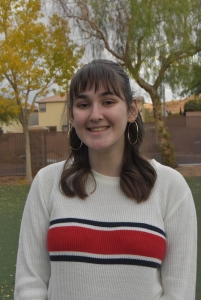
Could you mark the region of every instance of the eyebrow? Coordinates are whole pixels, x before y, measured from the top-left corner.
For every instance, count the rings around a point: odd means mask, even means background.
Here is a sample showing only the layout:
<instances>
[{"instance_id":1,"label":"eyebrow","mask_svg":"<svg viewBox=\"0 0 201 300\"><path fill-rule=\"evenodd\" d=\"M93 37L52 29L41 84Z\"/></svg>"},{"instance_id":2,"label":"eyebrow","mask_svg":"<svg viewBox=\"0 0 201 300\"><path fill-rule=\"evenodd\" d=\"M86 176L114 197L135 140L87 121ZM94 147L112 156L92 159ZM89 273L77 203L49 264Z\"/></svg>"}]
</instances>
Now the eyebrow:
<instances>
[{"instance_id":1,"label":"eyebrow","mask_svg":"<svg viewBox=\"0 0 201 300\"><path fill-rule=\"evenodd\" d=\"M75 98L75 100L80 99L90 99L90 97L84 94L78 94ZM108 91L104 91L106 92L100 93L98 95L99 97L103 97L109 95L116 95Z\"/></svg>"}]
</instances>

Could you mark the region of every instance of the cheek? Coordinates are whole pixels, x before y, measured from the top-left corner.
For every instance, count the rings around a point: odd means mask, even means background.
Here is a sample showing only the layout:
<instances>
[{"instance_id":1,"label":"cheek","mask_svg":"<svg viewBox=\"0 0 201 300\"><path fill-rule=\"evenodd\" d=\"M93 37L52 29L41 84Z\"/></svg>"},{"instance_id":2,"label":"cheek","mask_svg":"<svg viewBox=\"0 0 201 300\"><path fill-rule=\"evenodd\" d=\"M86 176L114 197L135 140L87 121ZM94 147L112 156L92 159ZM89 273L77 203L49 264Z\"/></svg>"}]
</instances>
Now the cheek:
<instances>
[{"instance_id":1,"label":"cheek","mask_svg":"<svg viewBox=\"0 0 201 300\"><path fill-rule=\"evenodd\" d=\"M73 117L73 126L78 129L84 126L84 125L86 121L86 119L85 114L76 112L74 112Z\"/></svg>"},{"instance_id":2,"label":"cheek","mask_svg":"<svg viewBox=\"0 0 201 300\"><path fill-rule=\"evenodd\" d=\"M123 108L121 112L119 119L120 117L120 119L123 123L127 124L129 117L128 111L127 110L123 110Z\"/></svg>"}]
</instances>

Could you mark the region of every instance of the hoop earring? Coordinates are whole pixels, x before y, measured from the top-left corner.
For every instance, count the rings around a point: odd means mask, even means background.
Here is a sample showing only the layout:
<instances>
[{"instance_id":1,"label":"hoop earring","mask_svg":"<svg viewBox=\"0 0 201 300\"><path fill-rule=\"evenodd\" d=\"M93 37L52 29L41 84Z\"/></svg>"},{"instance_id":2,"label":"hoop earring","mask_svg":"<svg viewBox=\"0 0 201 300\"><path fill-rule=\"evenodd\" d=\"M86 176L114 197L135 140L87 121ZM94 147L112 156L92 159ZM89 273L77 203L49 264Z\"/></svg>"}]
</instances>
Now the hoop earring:
<instances>
[{"instance_id":1,"label":"hoop earring","mask_svg":"<svg viewBox=\"0 0 201 300\"><path fill-rule=\"evenodd\" d=\"M82 146L82 140L80 145L79 148L76 149L71 146L70 143L70 135L72 131L73 126L72 128L71 124L69 124L68 136L67 134L68 138L69 144L69 146L72 150L76 151L80 149Z\"/></svg>"},{"instance_id":2,"label":"hoop earring","mask_svg":"<svg viewBox=\"0 0 201 300\"><path fill-rule=\"evenodd\" d=\"M128 130L128 138L129 142L131 145L135 145L137 143L138 139L138 125L136 121L134 121L135 125L136 125L136 129L137 135L136 139L134 143L131 142L129 132L130 127L132 123L129 123Z\"/></svg>"}]
</instances>

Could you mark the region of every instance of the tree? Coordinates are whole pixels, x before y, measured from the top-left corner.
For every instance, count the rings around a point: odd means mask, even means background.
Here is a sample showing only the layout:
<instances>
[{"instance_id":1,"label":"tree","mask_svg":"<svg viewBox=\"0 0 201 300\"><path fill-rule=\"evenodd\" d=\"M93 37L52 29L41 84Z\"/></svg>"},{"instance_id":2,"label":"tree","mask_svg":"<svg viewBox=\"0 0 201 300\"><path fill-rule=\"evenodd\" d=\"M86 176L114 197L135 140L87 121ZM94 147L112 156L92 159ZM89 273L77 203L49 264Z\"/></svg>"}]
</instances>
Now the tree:
<instances>
[{"instance_id":1,"label":"tree","mask_svg":"<svg viewBox=\"0 0 201 300\"><path fill-rule=\"evenodd\" d=\"M167 82L168 82L173 92L177 93L178 95L178 90L180 91L179 93L181 97L186 96L194 95L196 96L200 94L201 92L201 53L198 53L198 54L192 57L183 59L178 63L173 64L169 69L165 77Z\"/></svg>"},{"instance_id":2,"label":"tree","mask_svg":"<svg viewBox=\"0 0 201 300\"><path fill-rule=\"evenodd\" d=\"M161 107L161 103L159 95L159 89L162 82L167 71L172 65L201 51L201 11L200 0L125 0L102 0L98 1L94 0L77 0L73 1L67 0L54 0L53 2L57 4L60 11L68 18L72 18L79 29L84 39L91 42L92 48L97 53L104 49L126 68L128 72L135 80L139 86L149 93L153 103L153 112L157 127L161 144L164 163L174 167L176 164L171 144L168 139L167 131L162 121Z\"/></svg>"},{"instance_id":3,"label":"tree","mask_svg":"<svg viewBox=\"0 0 201 300\"><path fill-rule=\"evenodd\" d=\"M33 110L36 100L48 94L51 90L52 84L57 84L59 91L65 93L67 89L69 81L78 65L78 62L82 55L83 51L77 44L71 41L69 37L70 31L67 21L53 14L47 26L39 20L43 17L40 0L2 0L0 3L0 32L1 36L0 43L0 81L2 84L0 89L3 95L7 95L14 100L19 110L19 120L22 125L25 139L26 167L26 181L31 183L32 179L30 148L28 125L30 114ZM29 101L32 96L31 107Z\"/></svg>"},{"instance_id":4,"label":"tree","mask_svg":"<svg viewBox=\"0 0 201 300\"><path fill-rule=\"evenodd\" d=\"M188 89L183 91L183 92L187 92L188 90L188 93L192 94L197 95L201 94L201 64L194 64L192 70L193 72Z\"/></svg>"},{"instance_id":5,"label":"tree","mask_svg":"<svg viewBox=\"0 0 201 300\"><path fill-rule=\"evenodd\" d=\"M199 96L197 95L201 94L201 58L199 58L199 61L194 61L189 69L186 77L182 78L184 80L181 80L181 84L183 88L182 92L181 93L182 97L184 95L192 95ZM189 79L187 82L187 78Z\"/></svg>"},{"instance_id":6,"label":"tree","mask_svg":"<svg viewBox=\"0 0 201 300\"><path fill-rule=\"evenodd\" d=\"M197 98L190 100L185 103L184 107L184 111L185 113L188 112L197 111L201 111L201 98Z\"/></svg>"},{"instance_id":7,"label":"tree","mask_svg":"<svg viewBox=\"0 0 201 300\"><path fill-rule=\"evenodd\" d=\"M16 105L14 100L12 99L7 98L3 97L0 97L0 124L2 123L9 124L13 122L11 121L15 121L18 120L18 115L19 111L17 106Z\"/></svg>"}]
</instances>

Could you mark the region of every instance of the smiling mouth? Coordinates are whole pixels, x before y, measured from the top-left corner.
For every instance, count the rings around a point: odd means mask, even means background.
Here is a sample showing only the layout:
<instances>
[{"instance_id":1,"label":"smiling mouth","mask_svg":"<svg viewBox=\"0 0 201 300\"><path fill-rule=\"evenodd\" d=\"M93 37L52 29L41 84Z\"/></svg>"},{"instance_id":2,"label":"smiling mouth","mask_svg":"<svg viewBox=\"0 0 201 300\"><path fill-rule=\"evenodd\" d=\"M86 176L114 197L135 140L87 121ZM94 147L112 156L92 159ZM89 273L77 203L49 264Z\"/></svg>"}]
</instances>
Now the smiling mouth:
<instances>
[{"instance_id":1,"label":"smiling mouth","mask_svg":"<svg viewBox=\"0 0 201 300\"><path fill-rule=\"evenodd\" d=\"M98 127L90 128L87 130L94 132L103 131L109 128L109 126L106 126L102 127Z\"/></svg>"}]
</instances>

